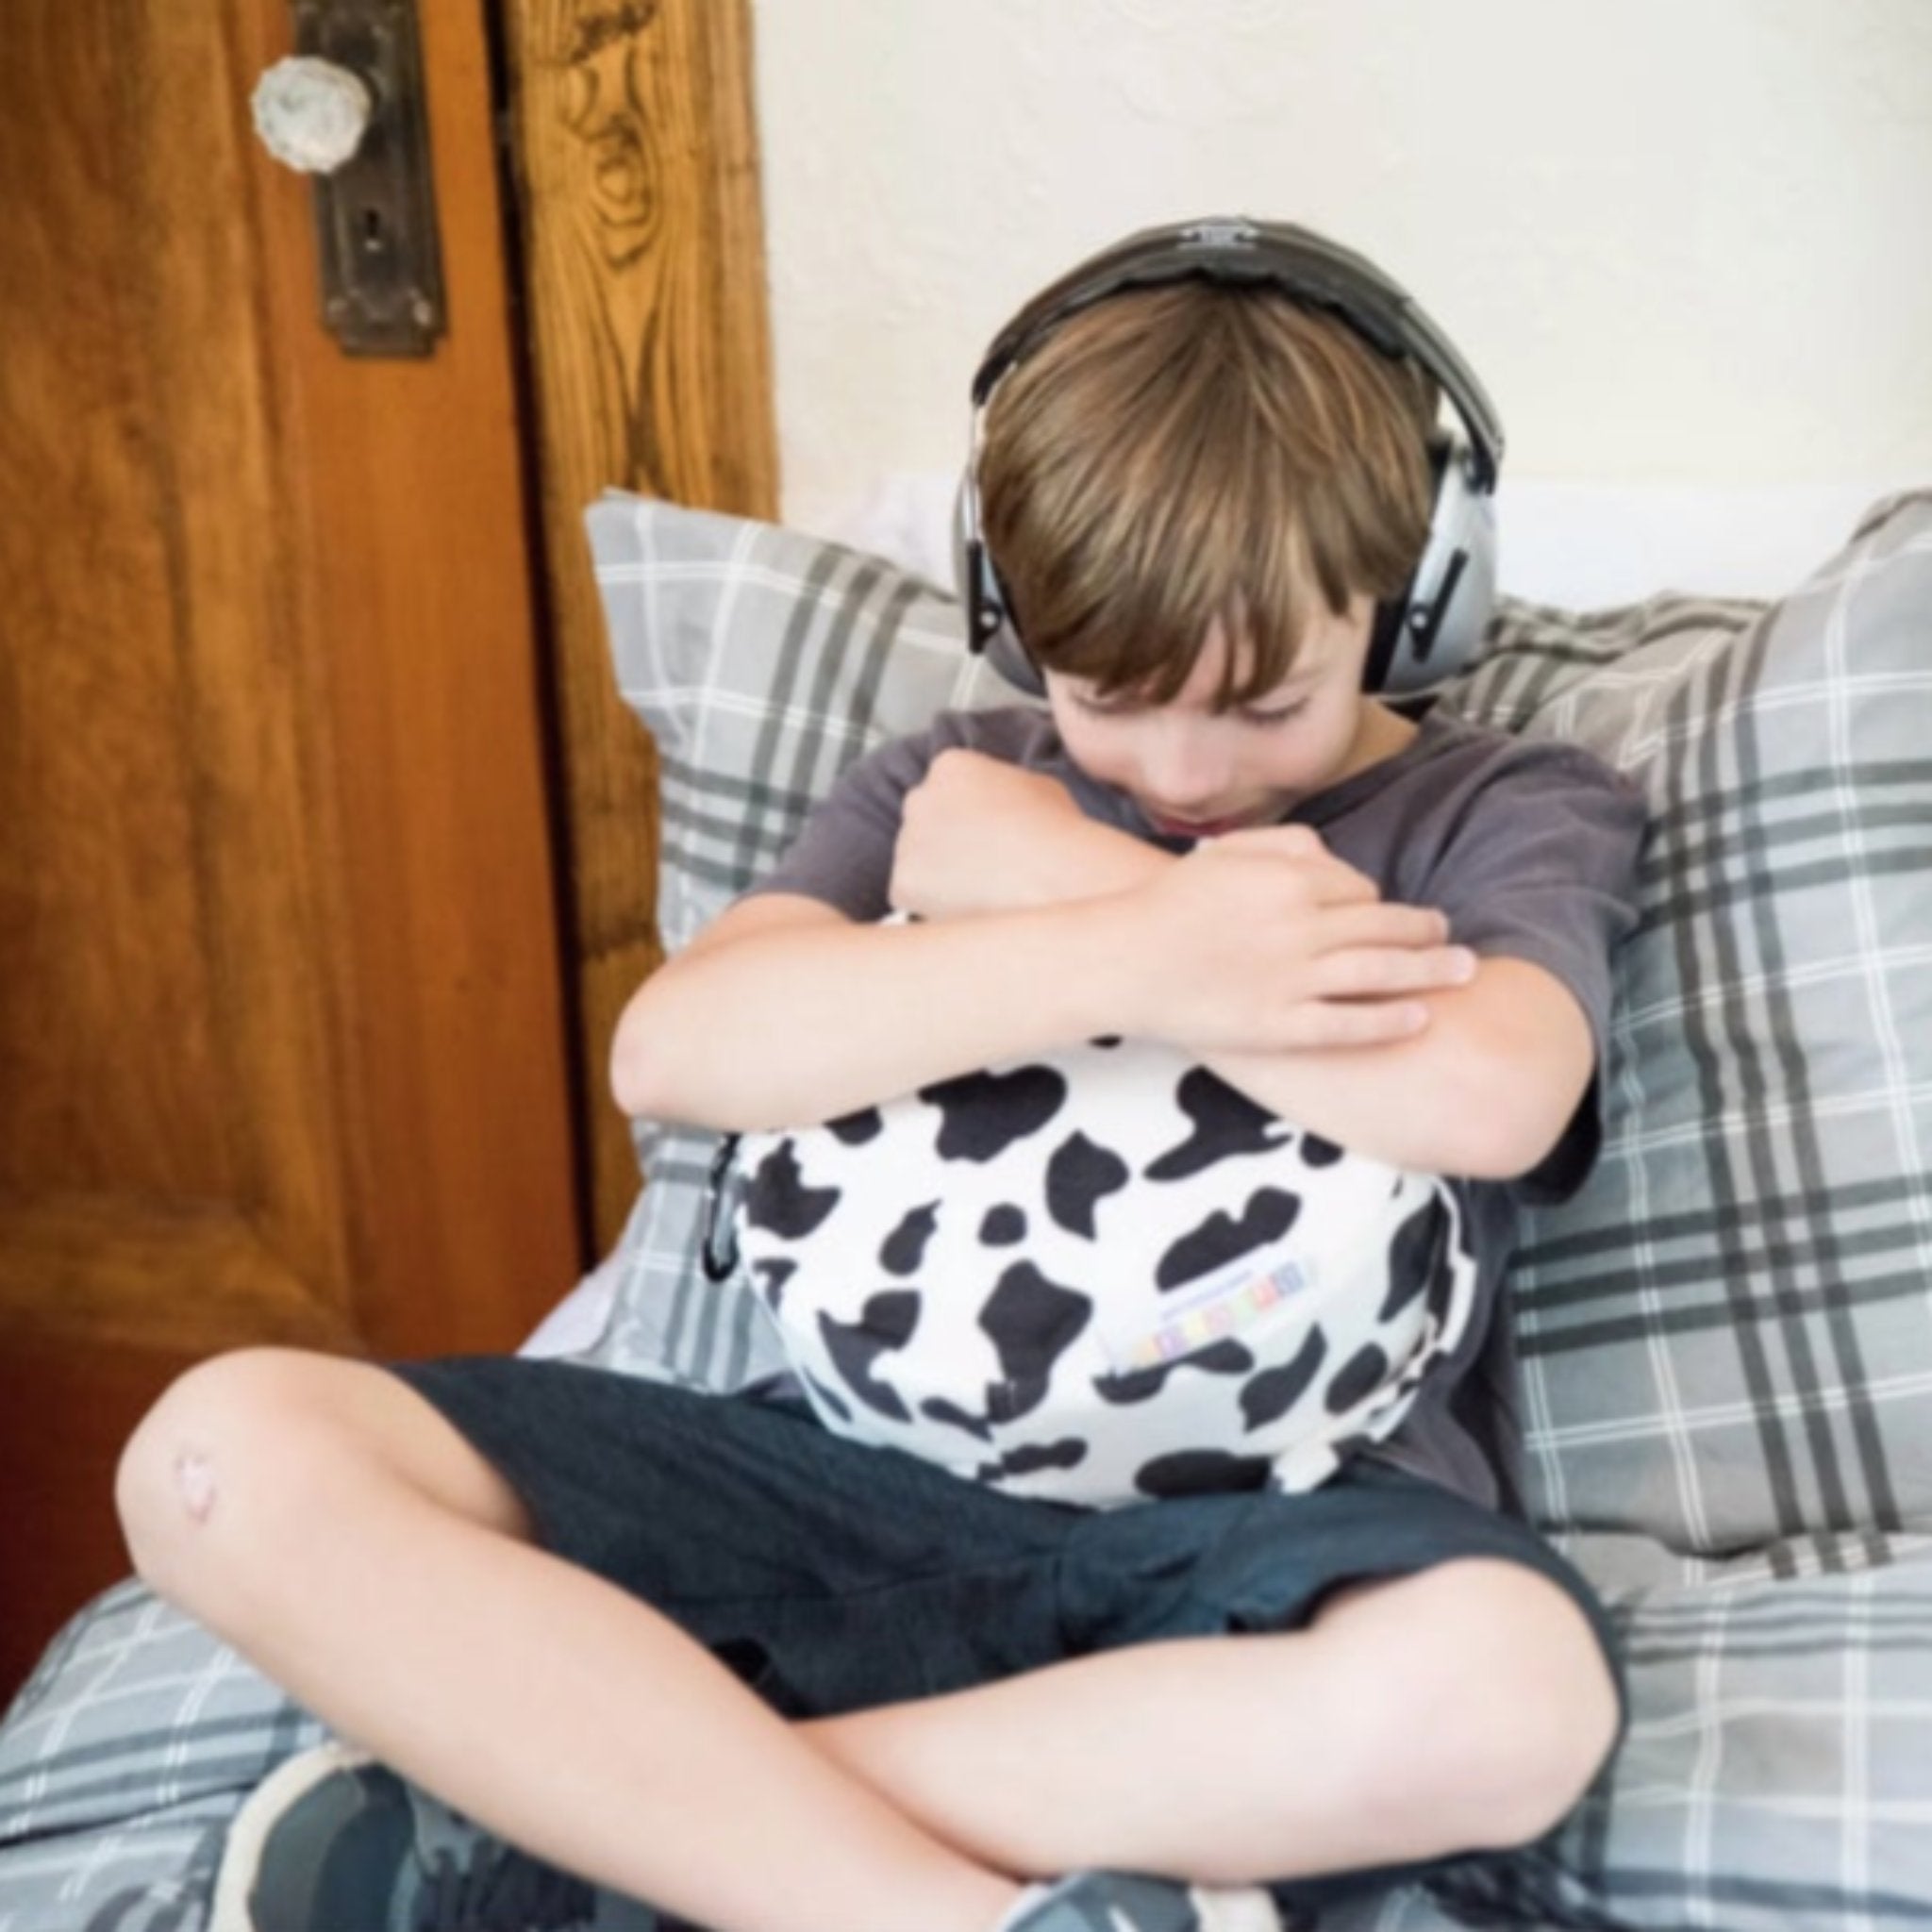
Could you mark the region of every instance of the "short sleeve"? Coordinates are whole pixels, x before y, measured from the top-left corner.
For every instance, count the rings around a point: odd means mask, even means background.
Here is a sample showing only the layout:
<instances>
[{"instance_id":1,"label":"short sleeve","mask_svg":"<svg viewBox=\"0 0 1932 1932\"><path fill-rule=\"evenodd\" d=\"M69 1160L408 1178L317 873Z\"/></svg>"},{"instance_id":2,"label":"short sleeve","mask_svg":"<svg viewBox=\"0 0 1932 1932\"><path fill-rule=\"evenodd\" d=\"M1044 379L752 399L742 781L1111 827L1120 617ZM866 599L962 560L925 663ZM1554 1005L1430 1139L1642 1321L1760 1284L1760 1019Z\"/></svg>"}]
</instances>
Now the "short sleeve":
<instances>
[{"instance_id":1,"label":"short sleeve","mask_svg":"<svg viewBox=\"0 0 1932 1932\"><path fill-rule=\"evenodd\" d=\"M744 898L777 892L799 894L822 901L856 923L872 923L886 917L893 858L907 794L917 786L940 751L972 741L971 724L964 713L943 713L924 731L892 741L858 759L837 779L824 799L814 808L773 871L753 884Z\"/></svg>"},{"instance_id":2,"label":"short sleeve","mask_svg":"<svg viewBox=\"0 0 1932 1932\"><path fill-rule=\"evenodd\" d=\"M1511 1184L1518 1197L1537 1204L1565 1198L1579 1186L1594 1162L1602 1140L1598 1082L1607 1058L1613 994L1612 955L1636 924L1638 863L1645 826L1645 807L1639 788L1578 747L1541 741L1513 741L1457 803L1448 836L1436 851L1427 875L1411 896L1441 908L1449 916L1452 938L1483 956L1522 958L1550 971L1576 998L1591 1028L1598 1074L1560 1141L1536 1169Z\"/></svg>"}]
</instances>

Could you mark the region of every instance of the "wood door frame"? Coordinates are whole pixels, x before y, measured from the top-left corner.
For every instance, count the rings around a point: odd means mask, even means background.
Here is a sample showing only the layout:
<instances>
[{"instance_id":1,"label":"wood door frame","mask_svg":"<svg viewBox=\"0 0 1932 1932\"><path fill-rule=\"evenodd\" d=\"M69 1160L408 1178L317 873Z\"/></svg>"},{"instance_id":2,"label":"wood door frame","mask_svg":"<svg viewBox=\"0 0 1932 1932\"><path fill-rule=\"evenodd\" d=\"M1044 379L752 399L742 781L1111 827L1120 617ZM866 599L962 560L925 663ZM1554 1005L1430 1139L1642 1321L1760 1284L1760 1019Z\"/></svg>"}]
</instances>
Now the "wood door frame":
<instances>
[{"instance_id":1,"label":"wood door frame","mask_svg":"<svg viewBox=\"0 0 1932 1932\"><path fill-rule=\"evenodd\" d=\"M618 698L581 514L607 486L768 520L777 515L778 480L749 0L500 0L529 338L554 687L567 815L579 1076L591 1161L592 1224L600 1251L615 1239L639 1190L630 1129L608 1093L608 1051L623 1004L662 956L655 923L659 810L655 746Z\"/></svg>"}]
</instances>

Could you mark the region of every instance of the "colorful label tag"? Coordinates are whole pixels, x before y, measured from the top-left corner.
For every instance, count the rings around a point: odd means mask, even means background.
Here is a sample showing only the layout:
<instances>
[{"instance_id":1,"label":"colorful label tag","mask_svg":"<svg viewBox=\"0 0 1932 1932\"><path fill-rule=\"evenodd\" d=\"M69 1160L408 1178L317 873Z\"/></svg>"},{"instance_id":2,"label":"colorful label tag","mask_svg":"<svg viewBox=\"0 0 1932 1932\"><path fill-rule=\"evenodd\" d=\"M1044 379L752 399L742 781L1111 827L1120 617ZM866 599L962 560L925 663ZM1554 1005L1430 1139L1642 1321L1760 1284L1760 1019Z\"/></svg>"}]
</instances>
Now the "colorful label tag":
<instances>
[{"instance_id":1,"label":"colorful label tag","mask_svg":"<svg viewBox=\"0 0 1932 1932\"><path fill-rule=\"evenodd\" d=\"M1218 1283L1206 1291L1196 1291L1187 1306L1177 1307L1158 1326L1124 1345L1116 1354L1117 1365L1129 1370L1144 1370L1171 1362L1246 1328L1292 1295L1305 1291L1312 1283L1311 1270L1291 1257L1266 1274L1238 1278L1232 1285Z\"/></svg>"}]
</instances>

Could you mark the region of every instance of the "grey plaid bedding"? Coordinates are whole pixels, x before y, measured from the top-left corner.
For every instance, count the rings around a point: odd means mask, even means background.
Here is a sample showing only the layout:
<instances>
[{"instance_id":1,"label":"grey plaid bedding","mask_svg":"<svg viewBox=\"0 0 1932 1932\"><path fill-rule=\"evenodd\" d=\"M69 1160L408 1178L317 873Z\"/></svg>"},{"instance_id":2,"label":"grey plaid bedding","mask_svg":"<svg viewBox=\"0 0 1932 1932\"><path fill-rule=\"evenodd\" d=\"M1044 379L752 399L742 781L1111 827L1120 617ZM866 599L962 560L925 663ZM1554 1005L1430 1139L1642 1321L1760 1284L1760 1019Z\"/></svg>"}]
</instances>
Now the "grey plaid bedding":
<instances>
[{"instance_id":1,"label":"grey plaid bedding","mask_svg":"<svg viewBox=\"0 0 1932 1932\"><path fill-rule=\"evenodd\" d=\"M1603 1168L1576 1202L1533 1219L1513 1283L1538 1521L1599 1587L1628 1645L1634 1723L1626 1746L1584 1803L1549 1840L1424 1893L1413 1887L1327 1911L1322 1932L1425 1932L1448 1924L1804 1932L1932 1925L1932 494L1883 504L1806 588L1771 608L1673 597L1586 619L1520 605L1505 609L1486 661L1450 700L1471 714L1580 740L1646 782L1657 823L1606 1080L1609 1130ZM621 682L665 753L664 937L675 946L780 847L800 814L852 756L947 704L1005 701L960 655L952 602L877 561L757 524L610 498L591 515ZM0 1726L0 1932L198 1928L224 1824L246 1788L319 1729L222 1646L128 1584L80 1613ZM703 1286L694 1264L708 1136L640 1130L650 1182L614 1255L615 1313L591 1358L706 1387L740 1387L778 1365L754 1298Z\"/></svg>"},{"instance_id":2,"label":"grey plaid bedding","mask_svg":"<svg viewBox=\"0 0 1932 1932\"><path fill-rule=\"evenodd\" d=\"M1784 1575L1785 1558L1754 1557L1736 1567L1685 1565L1655 1545L1610 1553L1607 1567L1646 1566L1686 1577L1613 1596L1610 1607L1628 1646L1633 1729L1612 1773L1548 1841L1469 1875L1433 1898L1412 1887L1329 1909L1319 1932L1426 1932L1446 1923L1580 1928L1713 1926L1724 1932L1890 1932L1932 1924L1932 1537L1895 1540L1891 1561L1861 1571ZM274 1764L320 1737L320 1728L219 1643L128 1583L83 1611L0 1730L0 1932L197 1932L224 1831L242 1796ZM1565 1544L1588 1567L1602 1553Z\"/></svg>"},{"instance_id":3,"label":"grey plaid bedding","mask_svg":"<svg viewBox=\"0 0 1932 1932\"><path fill-rule=\"evenodd\" d=\"M58 1636L0 1726L0 1929L10 1932L192 1932L201 1926L226 1825L242 1796L287 1757L321 1739L324 1729L215 1639L131 1580L97 1597Z\"/></svg>"}]
</instances>

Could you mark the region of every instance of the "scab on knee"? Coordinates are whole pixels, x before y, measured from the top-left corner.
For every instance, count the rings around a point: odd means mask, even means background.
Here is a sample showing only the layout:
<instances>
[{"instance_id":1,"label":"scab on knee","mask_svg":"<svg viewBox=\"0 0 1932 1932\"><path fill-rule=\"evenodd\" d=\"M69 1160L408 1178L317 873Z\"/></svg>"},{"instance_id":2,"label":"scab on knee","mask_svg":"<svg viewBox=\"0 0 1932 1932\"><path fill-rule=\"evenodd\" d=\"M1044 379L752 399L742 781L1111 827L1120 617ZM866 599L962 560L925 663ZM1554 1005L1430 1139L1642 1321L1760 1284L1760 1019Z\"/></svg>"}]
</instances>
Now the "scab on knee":
<instances>
[{"instance_id":1,"label":"scab on knee","mask_svg":"<svg viewBox=\"0 0 1932 1932\"><path fill-rule=\"evenodd\" d=\"M212 1512L216 1495L215 1476L211 1462L204 1454L192 1449L185 1449L177 1453L174 1466L177 1489L191 1519L197 1523L205 1523Z\"/></svg>"}]
</instances>

